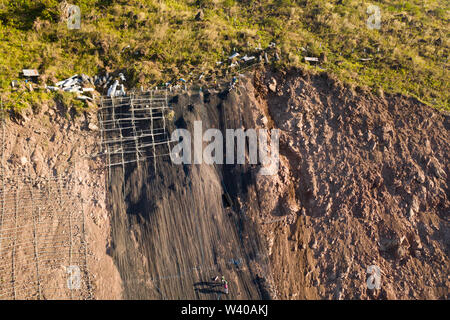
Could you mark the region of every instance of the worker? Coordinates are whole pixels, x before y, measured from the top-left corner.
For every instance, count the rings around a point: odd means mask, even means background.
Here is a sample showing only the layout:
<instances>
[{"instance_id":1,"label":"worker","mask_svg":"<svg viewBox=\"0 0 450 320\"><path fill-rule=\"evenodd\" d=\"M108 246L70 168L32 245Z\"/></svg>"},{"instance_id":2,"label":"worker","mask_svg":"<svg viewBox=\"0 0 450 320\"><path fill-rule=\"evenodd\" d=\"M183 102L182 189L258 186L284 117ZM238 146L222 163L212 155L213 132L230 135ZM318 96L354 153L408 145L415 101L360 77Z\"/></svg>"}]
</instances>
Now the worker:
<instances>
[{"instance_id":1,"label":"worker","mask_svg":"<svg viewBox=\"0 0 450 320\"><path fill-rule=\"evenodd\" d=\"M234 76L232 79L231 83L230 84L230 90L234 89L238 81L237 77Z\"/></svg>"},{"instance_id":2,"label":"worker","mask_svg":"<svg viewBox=\"0 0 450 320\"><path fill-rule=\"evenodd\" d=\"M229 290L228 292L228 283L225 279L224 284L224 293L227 294L228 294Z\"/></svg>"}]
</instances>

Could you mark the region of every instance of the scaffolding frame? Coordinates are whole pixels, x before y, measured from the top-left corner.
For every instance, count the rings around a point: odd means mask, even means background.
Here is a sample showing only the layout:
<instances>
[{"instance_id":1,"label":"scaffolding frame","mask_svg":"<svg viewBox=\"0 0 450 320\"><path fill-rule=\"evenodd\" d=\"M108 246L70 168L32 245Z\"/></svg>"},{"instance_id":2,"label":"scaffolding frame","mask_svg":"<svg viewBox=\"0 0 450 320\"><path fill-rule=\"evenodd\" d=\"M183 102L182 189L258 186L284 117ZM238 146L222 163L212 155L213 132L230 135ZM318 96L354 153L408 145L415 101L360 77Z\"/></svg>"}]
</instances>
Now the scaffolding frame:
<instances>
[{"instance_id":1,"label":"scaffolding frame","mask_svg":"<svg viewBox=\"0 0 450 320\"><path fill-rule=\"evenodd\" d=\"M152 91L148 92L136 94L131 94L125 97L102 97L100 101L100 105L98 117L100 125L101 137L101 153L106 155L107 167L111 176L111 168L117 166L121 166L125 177L125 165L135 163L138 167L140 162L153 157L153 167L156 174L156 158L170 155L171 147L171 139L167 125L166 114L170 108L168 104L168 94L167 90Z\"/></svg>"}]
</instances>

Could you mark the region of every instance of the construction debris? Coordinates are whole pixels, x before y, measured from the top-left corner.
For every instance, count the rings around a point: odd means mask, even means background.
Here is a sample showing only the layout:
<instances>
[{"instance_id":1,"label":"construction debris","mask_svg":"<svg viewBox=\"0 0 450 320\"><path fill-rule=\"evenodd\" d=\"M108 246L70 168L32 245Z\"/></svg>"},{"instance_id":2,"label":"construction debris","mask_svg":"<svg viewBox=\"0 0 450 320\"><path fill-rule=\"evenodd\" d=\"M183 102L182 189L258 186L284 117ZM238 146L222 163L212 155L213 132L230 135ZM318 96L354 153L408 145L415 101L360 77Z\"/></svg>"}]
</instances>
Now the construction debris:
<instances>
[{"instance_id":1,"label":"construction debris","mask_svg":"<svg viewBox=\"0 0 450 320\"><path fill-rule=\"evenodd\" d=\"M86 92L93 91L94 89L95 88L90 88L84 87L84 85L89 84L93 84L93 83L92 79L88 76L84 74L80 75L77 74L67 79L60 81L55 84L56 87L54 87L46 86L47 89L54 90L61 90L67 92L81 93Z\"/></svg>"},{"instance_id":2,"label":"construction debris","mask_svg":"<svg viewBox=\"0 0 450 320\"><path fill-rule=\"evenodd\" d=\"M37 77L39 76L39 72L35 69L23 69L22 72L24 77Z\"/></svg>"},{"instance_id":3,"label":"construction debris","mask_svg":"<svg viewBox=\"0 0 450 320\"><path fill-rule=\"evenodd\" d=\"M80 75L76 74L71 77L61 81L55 83L55 86L49 86L45 85L45 89L52 91L59 91L70 92L80 94L76 98L80 100L87 101L93 101L93 98L82 94L84 93L91 92L95 92L94 84L94 80L89 76L85 74Z\"/></svg>"},{"instance_id":4,"label":"construction debris","mask_svg":"<svg viewBox=\"0 0 450 320\"><path fill-rule=\"evenodd\" d=\"M317 62L319 61L319 58L315 57L305 57L304 59L306 60L304 61Z\"/></svg>"},{"instance_id":5,"label":"construction debris","mask_svg":"<svg viewBox=\"0 0 450 320\"><path fill-rule=\"evenodd\" d=\"M115 82L110 86L108 90L107 95L109 97L125 96L126 94L124 89L124 85L122 84L119 85L119 80L115 80Z\"/></svg>"},{"instance_id":6,"label":"construction debris","mask_svg":"<svg viewBox=\"0 0 450 320\"><path fill-rule=\"evenodd\" d=\"M51 91L58 91L60 88L56 86L49 86L45 85L45 89L47 89Z\"/></svg>"},{"instance_id":7,"label":"construction debris","mask_svg":"<svg viewBox=\"0 0 450 320\"><path fill-rule=\"evenodd\" d=\"M235 53L228 57L230 58L227 59L231 60L239 56L240 56L240 54L236 52L237 53Z\"/></svg>"},{"instance_id":8,"label":"construction debris","mask_svg":"<svg viewBox=\"0 0 450 320\"><path fill-rule=\"evenodd\" d=\"M89 101L93 101L93 98L83 95L82 95L75 97L79 100L83 100L84 101L88 100Z\"/></svg>"},{"instance_id":9,"label":"construction debris","mask_svg":"<svg viewBox=\"0 0 450 320\"><path fill-rule=\"evenodd\" d=\"M111 75L107 71L104 76L98 75L94 76L93 80L91 79L93 85L102 89L107 89L107 96L112 97L126 96L125 85L120 82L126 82L126 78L122 72L117 75L117 79ZM92 90L88 89L82 92L88 92Z\"/></svg>"},{"instance_id":10,"label":"construction debris","mask_svg":"<svg viewBox=\"0 0 450 320\"><path fill-rule=\"evenodd\" d=\"M52 91L61 91L77 93L77 99L92 101L94 97L86 95L84 93L93 93L97 90L102 93L107 93L107 97L119 97L127 95L124 84L127 80L123 73L115 73L113 75L106 71L103 75L98 74L92 77L84 74L79 75L77 74L64 80L58 82L53 86L49 86L45 85L45 89ZM231 60L229 64L222 61L216 61L217 66L225 65L222 67L229 68L235 68L239 71L243 68L248 68L254 64L263 63L270 63L270 60L279 61L280 57L279 53L275 51L269 54L272 56L269 60L268 49L277 47L275 43L271 42L266 49L262 49L260 42L255 49L262 52L253 55L245 54L243 57L234 47L232 53L227 60ZM187 90L187 80L180 78L175 81L162 84L170 91L181 89ZM204 81L210 79L204 72L196 78L200 81ZM306 57L305 61L318 61L317 58ZM196 76L191 72L189 72L189 79ZM122 52L131 46L127 45Z\"/></svg>"},{"instance_id":11,"label":"construction debris","mask_svg":"<svg viewBox=\"0 0 450 320\"><path fill-rule=\"evenodd\" d=\"M256 58L254 57L256 56L252 56L248 57L246 54L245 56L240 59L243 60L246 62L250 61Z\"/></svg>"}]
</instances>

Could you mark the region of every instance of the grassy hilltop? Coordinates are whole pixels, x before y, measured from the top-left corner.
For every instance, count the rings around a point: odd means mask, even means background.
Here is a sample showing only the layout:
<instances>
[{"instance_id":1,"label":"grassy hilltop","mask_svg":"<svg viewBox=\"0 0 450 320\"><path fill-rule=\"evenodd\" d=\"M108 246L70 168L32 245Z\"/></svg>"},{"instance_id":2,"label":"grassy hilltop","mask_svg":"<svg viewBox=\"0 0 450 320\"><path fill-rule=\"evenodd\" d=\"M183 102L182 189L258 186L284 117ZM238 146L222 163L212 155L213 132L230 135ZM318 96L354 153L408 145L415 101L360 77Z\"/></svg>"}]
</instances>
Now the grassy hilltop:
<instances>
[{"instance_id":1,"label":"grassy hilltop","mask_svg":"<svg viewBox=\"0 0 450 320\"><path fill-rule=\"evenodd\" d=\"M449 69L449 2L445 0L383 1L364 2L356 0L318 1L273 0L269 1L200 0L194 1L121 0L69 0L70 4L78 5L81 9L81 30L69 30L62 14L60 0L0 0L0 89L6 105L18 109L57 97L68 102L67 94L23 91L11 92L10 81L19 78L19 72L24 68L37 68L42 75L41 81L49 85L77 73L85 73L92 76L100 72L123 69L127 73L129 86L154 85L179 77L194 81L202 74L220 78L224 74L215 62L224 61L235 50L242 53L251 53L260 44L264 48L274 41L281 59L275 67L281 68L295 66L329 72L346 82L371 88L375 92L393 92L415 97L436 108L450 110ZM380 30L368 28L367 21L372 14L366 11L371 4L380 7L381 21ZM320 57L320 63L312 65L304 61L305 56ZM203 13L201 19L195 19L200 8Z\"/></svg>"}]
</instances>

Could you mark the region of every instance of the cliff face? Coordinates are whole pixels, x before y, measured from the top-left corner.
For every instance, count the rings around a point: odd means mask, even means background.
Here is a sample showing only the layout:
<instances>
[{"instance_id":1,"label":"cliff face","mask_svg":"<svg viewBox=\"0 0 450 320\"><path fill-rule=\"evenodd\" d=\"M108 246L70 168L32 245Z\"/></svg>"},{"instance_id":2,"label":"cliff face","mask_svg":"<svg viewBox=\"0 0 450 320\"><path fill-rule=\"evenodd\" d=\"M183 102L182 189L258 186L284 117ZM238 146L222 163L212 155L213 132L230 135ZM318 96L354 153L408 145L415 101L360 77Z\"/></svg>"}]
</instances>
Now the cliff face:
<instances>
[{"instance_id":1,"label":"cliff face","mask_svg":"<svg viewBox=\"0 0 450 320\"><path fill-rule=\"evenodd\" d=\"M326 76L314 76L294 71L286 74L261 73L241 80L237 88L229 92L208 90L202 93L179 94L172 101L175 113L174 123L193 132L193 121L203 121L203 129L280 129L280 170L273 176L258 175L259 165L172 165L169 159L158 160L155 176L152 162L127 169L124 190L119 170L112 185L112 204L126 203L122 209L115 209L113 217L114 258L118 261L128 297L223 299L227 298L332 299L373 299L448 298L449 201L448 196L449 148L448 141L449 117L429 108L414 100L398 96L376 97L369 93L346 88ZM230 296L220 295L220 290L198 289L199 282L206 285L210 278L223 273L230 281ZM374 264L381 272L380 290L369 290L367 268ZM233 206L228 208L224 199L225 192L232 198ZM240 268L228 262L242 260ZM146 284L144 279L154 279Z\"/></svg>"},{"instance_id":2,"label":"cliff face","mask_svg":"<svg viewBox=\"0 0 450 320\"><path fill-rule=\"evenodd\" d=\"M262 110L266 110L273 126L281 129L280 152L283 160L281 173L287 171L284 186L259 188L260 198L268 197L263 215L291 215L287 222L267 225L264 232L270 243L271 263L275 282L282 298L371 299L448 299L450 280L448 276L450 229L449 231L449 125L449 116L429 108L414 100L398 96L376 97L368 93L345 88L326 76L313 76L292 72L287 74L266 74L255 77L257 99ZM367 267L377 265L381 272L381 289L372 291L367 288Z\"/></svg>"}]
</instances>

